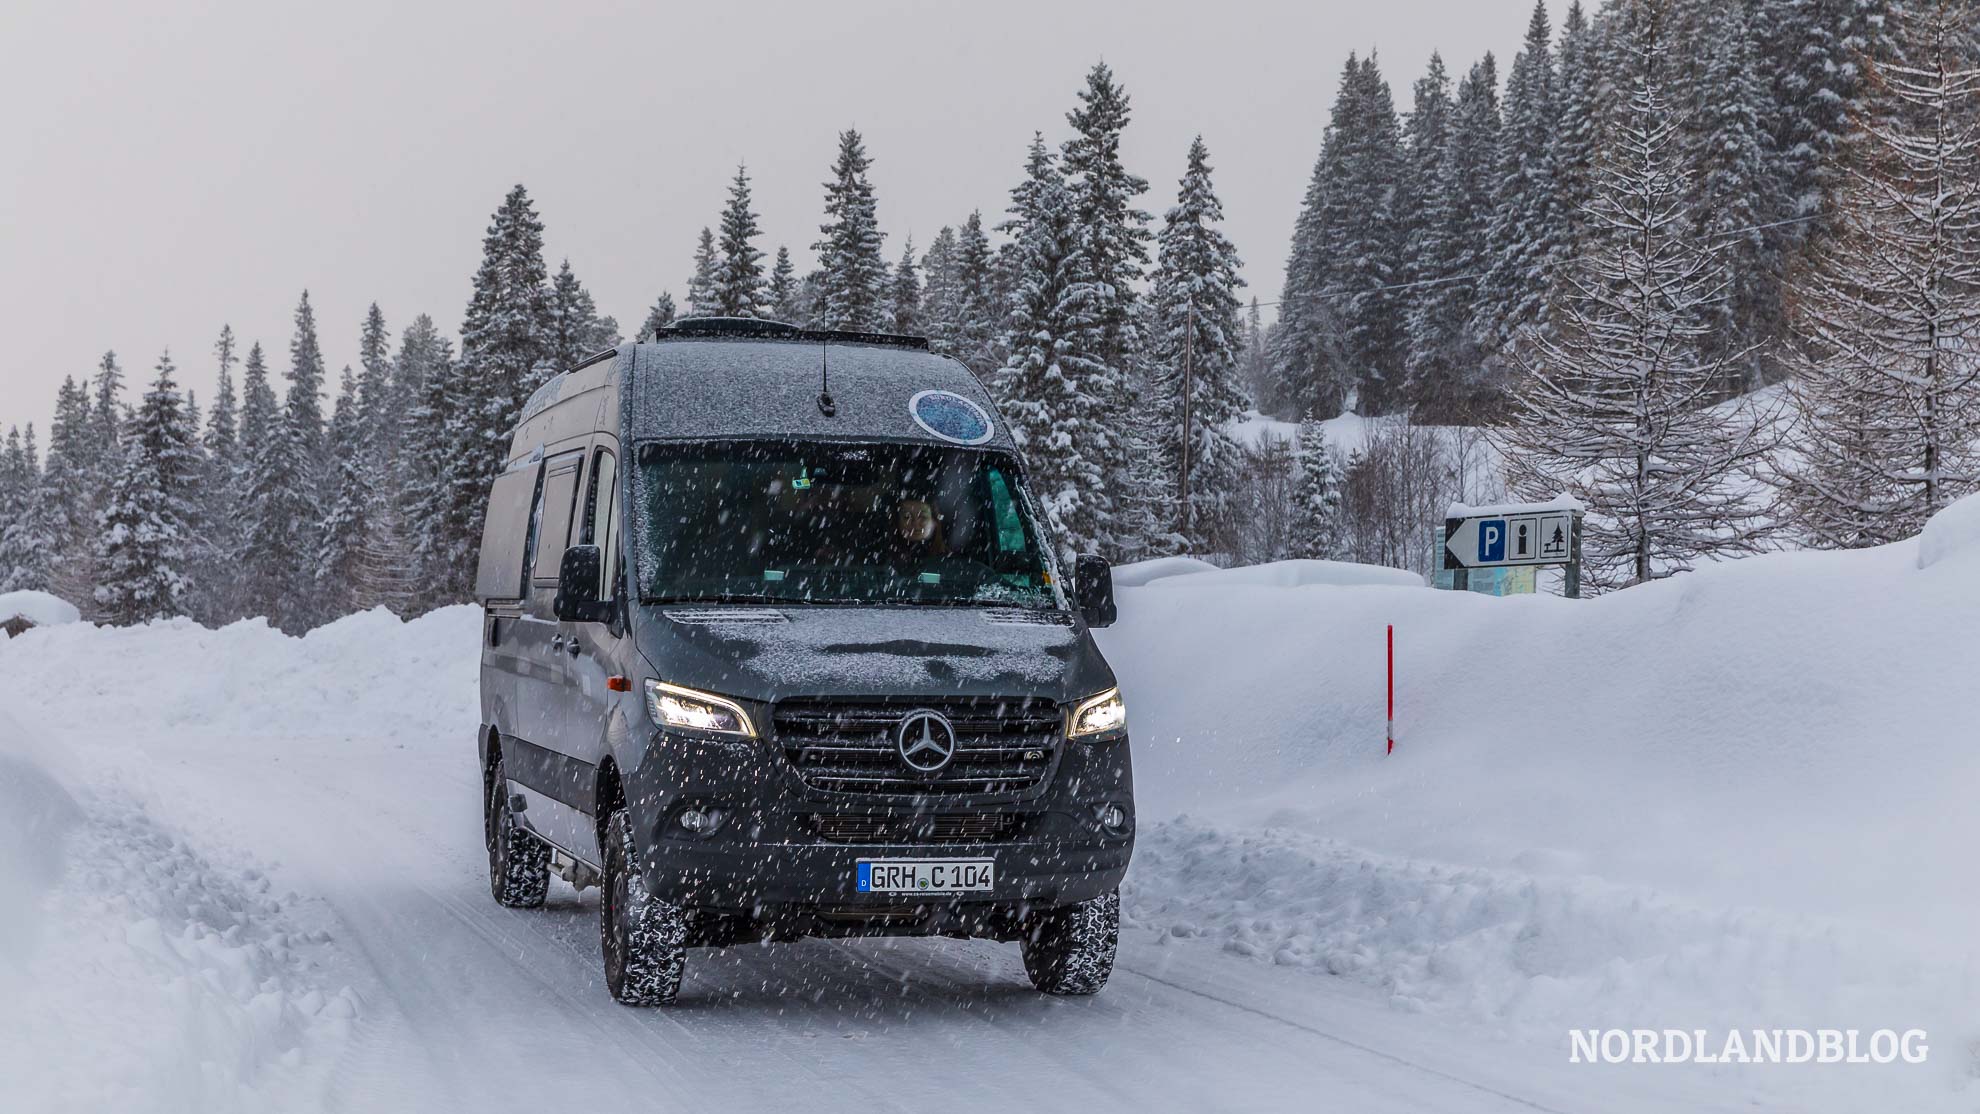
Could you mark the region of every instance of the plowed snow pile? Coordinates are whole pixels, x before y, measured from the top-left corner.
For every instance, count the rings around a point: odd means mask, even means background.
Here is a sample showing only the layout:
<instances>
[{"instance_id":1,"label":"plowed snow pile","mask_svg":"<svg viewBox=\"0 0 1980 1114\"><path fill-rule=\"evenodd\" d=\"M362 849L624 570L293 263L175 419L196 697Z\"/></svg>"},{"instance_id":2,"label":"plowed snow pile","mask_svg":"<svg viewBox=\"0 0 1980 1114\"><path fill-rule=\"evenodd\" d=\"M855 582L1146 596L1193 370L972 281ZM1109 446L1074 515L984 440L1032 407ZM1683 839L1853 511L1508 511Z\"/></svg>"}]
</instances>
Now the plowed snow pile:
<instances>
[{"instance_id":1,"label":"plowed snow pile","mask_svg":"<svg viewBox=\"0 0 1980 1114\"><path fill-rule=\"evenodd\" d=\"M1933 1036L1931 1060L1901 1077L1939 1100L1980 1092L1980 889L1974 882L1980 760L1972 692L1980 665L1980 532L1936 523L1924 569L1917 540L1866 552L1782 554L1741 561L1588 601L1375 588L1228 586L1120 591L1121 622L1101 635L1128 693L1143 817L1186 817L1144 827L1126 905L1135 922L1175 938L1210 937L1234 953L1372 982L1404 1009L1450 1010L1522 1036L1565 1044L1566 1028L1926 1028ZM1384 757L1384 638L1395 625L1398 752ZM1771 1065L1762 1087L1793 1085L1797 1069ZM1861 1073L1839 1077L1831 1100L1866 1083ZM1971 499L1943 516L1966 524L1980 509Z\"/></svg>"},{"instance_id":2,"label":"plowed snow pile","mask_svg":"<svg viewBox=\"0 0 1980 1114\"><path fill-rule=\"evenodd\" d=\"M1980 545L1973 530L1942 530L1924 568L1917 542L1851 554L1791 554L1741 561L1590 601L1498 599L1292 573L1229 575L1177 568L1119 593L1121 621L1101 638L1129 696L1143 831L1125 899L1131 943L1232 953L1231 964L1276 964L1318 996L1343 980L1496 1041L1560 1050L1571 1028L1925 1028L1932 1036L1928 1063L1879 1067L1685 1065L1708 1094L1764 1109L1969 1108L1980 1090L1974 792L1980 780L1971 695L1980 670ZM258 842L296 822L252 793L225 792L245 763L269 786L306 768L352 770L351 792L370 792L371 837L412 860L433 851L383 829L399 812L459 811L457 860L412 872L471 880L477 615L458 607L407 624L372 612L292 640L254 622L210 632L183 621L127 630L56 626L1 643L0 761L0 1106L28 1109L257 1109L336 1068L347 1031L366 1028L364 994L346 991L336 911L284 888L282 867L255 858ZM1383 631L1396 626L1398 751L1383 755ZM1591 1096L1620 1078L1580 1065Z\"/></svg>"}]
</instances>

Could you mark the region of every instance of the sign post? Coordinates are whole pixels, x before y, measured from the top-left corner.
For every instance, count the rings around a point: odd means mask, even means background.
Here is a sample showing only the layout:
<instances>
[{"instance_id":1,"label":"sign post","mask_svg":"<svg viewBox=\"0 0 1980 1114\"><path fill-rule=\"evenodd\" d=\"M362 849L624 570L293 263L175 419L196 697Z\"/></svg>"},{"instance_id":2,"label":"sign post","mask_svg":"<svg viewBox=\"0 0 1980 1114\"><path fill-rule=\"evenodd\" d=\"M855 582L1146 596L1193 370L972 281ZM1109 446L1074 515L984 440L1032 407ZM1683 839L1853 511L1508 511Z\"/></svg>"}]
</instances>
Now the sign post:
<instances>
[{"instance_id":1,"label":"sign post","mask_svg":"<svg viewBox=\"0 0 1980 1114\"><path fill-rule=\"evenodd\" d=\"M1454 504L1445 522L1443 564L1453 575L1453 587L1461 591L1468 587L1470 569L1555 566L1565 566L1565 595L1571 599L1579 596L1583 508L1567 495L1548 503L1506 505L1478 508Z\"/></svg>"}]
</instances>

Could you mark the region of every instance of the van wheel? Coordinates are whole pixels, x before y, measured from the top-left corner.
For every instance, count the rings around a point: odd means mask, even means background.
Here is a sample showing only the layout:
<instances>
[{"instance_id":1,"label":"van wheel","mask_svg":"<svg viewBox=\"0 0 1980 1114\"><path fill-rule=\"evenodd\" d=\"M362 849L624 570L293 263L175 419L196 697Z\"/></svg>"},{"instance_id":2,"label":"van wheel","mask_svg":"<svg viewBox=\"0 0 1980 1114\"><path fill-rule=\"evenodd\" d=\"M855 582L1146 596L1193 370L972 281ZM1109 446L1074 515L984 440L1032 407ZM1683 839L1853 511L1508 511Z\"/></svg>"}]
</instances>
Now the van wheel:
<instances>
[{"instance_id":1,"label":"van wheel","mask_svg":"<svg viewBox=\"0 0 1980 1114\"><path fill-rule=\"evenodd\" d=\"M685 909L650 894L641 873L630 820L623 808L612 815L608 822L604 853L605 876L601 886L601 942L608 989L619 1003L636 1006L666 1005L674 1001L684 975L688 929Z\"/></svg>"},{"instance_id":2,"label":"van wheel","mask_svg":"<svg viewBox=\"0 0 1980 1114\"><path fill-rule=\"evenodd\" d=\"M1118 890L1045 915L1030 924L1020 943L1026 972L1037 991L1056 995L1090 995L1100 990L1109 979L1117 953L1120 909Z\"/></svg>"},{"instance_id":3,"label":"van wheel","mask_svg":"<svg viewBox=\"0 0 1980 1114\"><path fill-rule=\"evenodd\" d=\"M502 759L498 757L488 779L484 802L485 840L488 852L491 892L496 902L507 907L532 908L543 906L546 898L550 875L548 845L520 826L510 807L510 789Z\"/></svg>"}]
</instances>

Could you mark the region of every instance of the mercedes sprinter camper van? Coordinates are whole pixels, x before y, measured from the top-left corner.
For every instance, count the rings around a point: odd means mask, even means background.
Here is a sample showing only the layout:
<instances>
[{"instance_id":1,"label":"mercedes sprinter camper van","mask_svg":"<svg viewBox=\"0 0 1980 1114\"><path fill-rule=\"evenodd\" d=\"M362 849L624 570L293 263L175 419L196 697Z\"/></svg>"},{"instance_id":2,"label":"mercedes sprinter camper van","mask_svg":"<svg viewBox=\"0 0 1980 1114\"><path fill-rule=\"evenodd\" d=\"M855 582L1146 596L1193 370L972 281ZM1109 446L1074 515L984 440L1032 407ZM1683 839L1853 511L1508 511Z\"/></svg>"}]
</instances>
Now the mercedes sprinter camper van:
<instances>
[{"instance_id":1,"label":"mercedes sprinter camper van","mask_svg":"<svg viewBox=\"0 0 1980 1114\"><path fill-rule=\"evenodd\" d=\"M1109 978L1135 821L1125 705L1089 631L1114 619L1110 570L1098 557L1080 557L1070 578L1061 571L1009 431L974 374L911 337L805 331L769 322L695 318L558 374L528 401L489 501L474 591L484 609L479 746L492 896L506 906L540 906L552 872L579 887L600 886L602 956L609 990L628 1005L666 1004L678 993L689 948L812 936L939 935L1016 941L1033 985L1051 994L1092 994Z\"/></svg>"}]
</instances>

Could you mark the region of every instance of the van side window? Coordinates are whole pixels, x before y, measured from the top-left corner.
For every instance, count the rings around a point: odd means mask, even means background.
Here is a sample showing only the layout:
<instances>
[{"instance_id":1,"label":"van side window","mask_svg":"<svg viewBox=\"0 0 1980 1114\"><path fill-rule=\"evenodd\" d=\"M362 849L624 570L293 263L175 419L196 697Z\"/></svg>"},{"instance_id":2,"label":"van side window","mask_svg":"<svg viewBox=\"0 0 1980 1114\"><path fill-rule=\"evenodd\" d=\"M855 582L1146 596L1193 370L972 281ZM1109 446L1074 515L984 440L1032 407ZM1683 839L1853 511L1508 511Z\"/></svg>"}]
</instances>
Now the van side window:
<instances>
[{"instance_id":1,"label":"van side window","mask_svg":"<svg viewBox=\"0 0 1980 1114\"><path fill-rule=\"evenodd\" d=\"M531 522L529 548L532 554L532 579L539 583L554 583L559 573L563 551L569 542L583 459L582 454L571 454L548 462L539 500Z\"/></svg>"},{"instance_id":2,"label":"van side window","mask_svg":"<svg viewBox=\"0 0 1980 1114\"><path fill-rule=\"evenodd\" d=\"M537 503L543 499L543 463L533 458L514 463L498 477L488 495L488 520L481 526L481 557L475 566L474 596L483 602L519 599L529 591L529 560L534 548Z\"/></svg>"},{"instance_id":3,"label":"van side window","mask_svg":"<svg viewBox=\"0 0 1980 1114\"><path fill-rule=\"evenodd\" d=\"M582 544L599 545L602 551L599 600L610 600L614 595L618 543L614 512L616 505L616 462L614 453L600 448L595 455L591 481L587 498L587 519L583 531Z\"/></svg>"}]
</instances>

